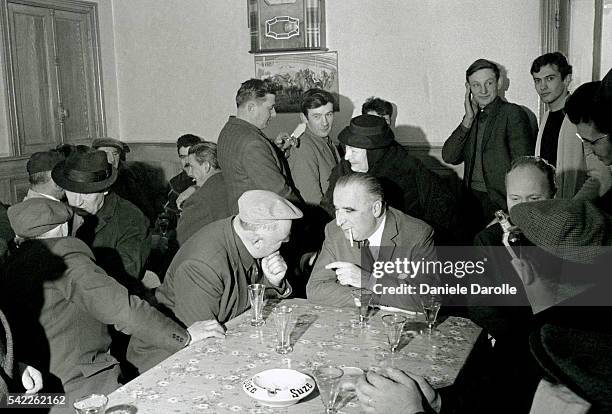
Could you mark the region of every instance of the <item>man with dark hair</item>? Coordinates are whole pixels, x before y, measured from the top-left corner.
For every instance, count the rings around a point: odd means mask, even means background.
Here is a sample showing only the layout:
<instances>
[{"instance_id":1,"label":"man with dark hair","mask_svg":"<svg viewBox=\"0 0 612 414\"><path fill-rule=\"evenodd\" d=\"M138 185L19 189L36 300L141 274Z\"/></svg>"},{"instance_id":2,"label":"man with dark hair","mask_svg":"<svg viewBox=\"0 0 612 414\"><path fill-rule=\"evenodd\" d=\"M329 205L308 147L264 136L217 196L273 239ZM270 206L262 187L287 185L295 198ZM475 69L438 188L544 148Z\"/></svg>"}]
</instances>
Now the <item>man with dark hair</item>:
<instances>
[{"instance_id":1,"label":"man with dark hair","mask_svg":"<svg viewBox=\"0 0 612 414\"><path fill-rule=\"evenodd\" d=\"M246 191L254 189L268 190L290 200L300 202L299 198L294 191L284 156L281 151L266 136L261 130L267 126L270 119L276 116L275 107L275 96L277 88L275 84L269 80L251 79L243 82L236 95L237 114L229 118L219 135L218 142L218 160L227 188L228 204L233 214L237 213L238 209L237 199Z\"/></svg>"},{"instance_id":2,"label":"man with dark hair","mask_svg":"<svg viewBox=\"0 0 612 414\"><path fill-rule=\"evenodd\" d=\"M336 183L333 194L333 201L336 213L335 222L328 223L325 229L325 239L307 285L307 297L312 302L341 307L354 305L351 289L355 287L373 288L374 279L370 278L374 261L389 262L399 258L411 260L430 260L436 258L433 243L433 229L423 221L407 215L385 204L382 184L374 177L364 173L353 173L340 177ZM419 301L414 299L411 295L383 295L375 291L381 304L417 310ZM410 280L402 281L400 275L394 274L380 281L386 286L410 282ZM415 279L422 283L421 275L417 275ZM369 249L370 254L363 253L361 249ZM365 257L373 259L371 264Z\"/></svg>"},{"instance_id":3,"label":"man with dark hair","mask_svg":"<svg viewBox=\"0 0 612 414\"><path fill-rule=\"evenodd\" d=\"M177 240L181 245L200 229L211 222L225 218L231 214L227 203L226 187L217 160L217 143L206 142L190 146L187 163L188 175L196 181L197 190L181 204L182 212L177 225Z\"/></svg>"},{"instance_id":4,"label":"man with dark hair","mask_svg":"<svg viewBox=\"0 0 612 414\"><path fill-rule=\"evenodd\" d=\"M50 151L38 152L32 154L26 165L30 186L24 199L40 197L48 198L59 201L65 196L64 189L57 185L51 176L51 172L55 165L65 158L60 152L51 149Z\"/></svg>"},{"instance_id":5,"label":"man with dark hair","mask_svg":"<svg viewBox=\"0 0 612 414\"><path fill-rule=\"evenodd\" d=\"M452 133L445 143L442 152L443 161L455 165L464 163L464 184L468 198L466 209L467 218L471 223L472 230L479 231L492 219L496 210L506 209L504 176L513 159L519 156L533 154L535 139L527 114L520 106L503 101L498 95L500 86L500 71L496 63L483 59L477 59L466 71L465 95L464 104L465 113L462 122Z\"/></svg>"},{"instance_id":6,"label":"man with dark hair","mask_svg":"<svg viewBox=\"0 0 612 414\"><path fill-rule=\"evenodd\" d=\"M371 97L366 100L362 106L362 114L368 114L378 116L384 118L387 124L391 126L391 121L393 114L393 106L390 102L377 97Z\"/></svg>"},{"instance_id":7,"label":"man with dark hair","mask_svg":"<svg viewBox=\"0 0 612 414\"><path fill-rule=\"evenodd\" d=\"M582 143L575 138L576 126L567 118L564 110L565 102L569 95L568 87L571 81L572 67L562 53L558 52L545 54L535 59L530 71L534 81L534 86L541 100L547 107L541 121L536 143L536 155L541 156L555 166L557 172L558 198L571 198L594 199L599 196L600 184L596 177L596 170L600 171L606 167L589 151L585 152Z\"/></svg>"},{"instance_id":8,"label":"man with dark hair","mask_svg":"<svg viewBox=\"0 0 612 414\"><path fill-rule=\"evenodd\" d=\"M184 134L179 137L177 141L177 151L182 170L181 172L169 180L168 200L164 207L165 213L176 215L178 212L177 199L179 195L195 184L194 181L187 173L187 159L190 147L204 141L199 137L192 134Z\"/></svg>"},{"instance_id":9,"label":"man with dark hair","mask_svg":"<svg viewBox=\"0 0 612 414\"><path fill-rule=\"evenodd\" d=\"M610 132L606 133L600 130L594 120L594 116L602 109L596 98L601 89L602 81L583 83L568 99L565 106L566 113L571 122L575 124L577 131L576 135L581 140L587 151L591 151L606 167L601 174L597 177L602 185L600 189L600 195L602 190L606 191L601 197L595 200L595 204L599 207L605 210L608 214L612 214L612 191L609 186L611 178L612 152L612 141Z\"/></svg>"},{"instance_id":10,"label":"man with dark hair","mask_svg":"<svg viewBox=\"0 0 612 414\"><path fill-rule=\"evenodd\" d=\"M288 159L291 175L296 187L304 201L311 205L318 205L326 191L328 186L328 180L332 170L340 159L339 155L329 136L334 121L334 104L335 100L332 94L322 89L311 89L303 93L300 118L307 127L305 132L301 135L299 145L291 149Z\"/></svg>"}]
</instances>

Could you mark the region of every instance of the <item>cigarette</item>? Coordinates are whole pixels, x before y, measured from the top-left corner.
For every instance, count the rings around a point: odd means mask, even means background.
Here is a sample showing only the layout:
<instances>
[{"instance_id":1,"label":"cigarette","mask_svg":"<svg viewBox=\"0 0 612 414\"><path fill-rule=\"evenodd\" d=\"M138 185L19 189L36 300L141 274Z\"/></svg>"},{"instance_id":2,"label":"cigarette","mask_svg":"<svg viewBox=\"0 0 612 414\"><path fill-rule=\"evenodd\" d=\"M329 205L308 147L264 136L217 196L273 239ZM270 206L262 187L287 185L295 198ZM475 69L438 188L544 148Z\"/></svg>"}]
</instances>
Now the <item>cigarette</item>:
<instances>
[{"instance_id":1,"label":"cigarette","mask_svg":"<svg viewBox=\"0 0 612 414\"><path fill-rule=\"evenodd\" d=\"M349 233L349 239L351 247L353 247L354 243L353 237L352 228L350 228L348 229Z\"/></svg>"}]
</instances>

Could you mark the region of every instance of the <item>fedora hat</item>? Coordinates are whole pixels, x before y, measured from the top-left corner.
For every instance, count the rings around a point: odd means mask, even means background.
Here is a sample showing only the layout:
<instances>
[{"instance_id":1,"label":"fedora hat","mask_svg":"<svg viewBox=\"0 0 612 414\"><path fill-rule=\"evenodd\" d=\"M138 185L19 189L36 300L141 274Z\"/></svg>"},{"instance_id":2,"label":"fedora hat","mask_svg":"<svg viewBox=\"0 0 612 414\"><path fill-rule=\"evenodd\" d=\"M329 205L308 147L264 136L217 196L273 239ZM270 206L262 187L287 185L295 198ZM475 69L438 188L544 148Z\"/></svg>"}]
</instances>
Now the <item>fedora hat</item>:
<instances>
[{"instance_id":1,"label":"fedora hat","mask_svg":"<svg viewBox=\"0 0 612 414\"><path fill-rule=\"evenodd\" d=\"M389 127L384 118L368 114L355 117L350 121L350 125L341 131L338 138L341 143L353 147L365 149L375 149L389 147L394 143L395 139L394 133Z\"/></svg>"},{"instance_id":2,"label":"fedora hat","mask_svg":"<svg viewBox=\"0 0 612 414\"><path fill-rule=\"evenodd\" d=\"M52 178L61 187L68 191L79 193L94 193L101 192L107 189L116 181L118 172L107 160L107 156L103 151L93 150L79 151L72 152L66 160L62 161L55 166L52 171Z\"/></svg>"}]
</instances>

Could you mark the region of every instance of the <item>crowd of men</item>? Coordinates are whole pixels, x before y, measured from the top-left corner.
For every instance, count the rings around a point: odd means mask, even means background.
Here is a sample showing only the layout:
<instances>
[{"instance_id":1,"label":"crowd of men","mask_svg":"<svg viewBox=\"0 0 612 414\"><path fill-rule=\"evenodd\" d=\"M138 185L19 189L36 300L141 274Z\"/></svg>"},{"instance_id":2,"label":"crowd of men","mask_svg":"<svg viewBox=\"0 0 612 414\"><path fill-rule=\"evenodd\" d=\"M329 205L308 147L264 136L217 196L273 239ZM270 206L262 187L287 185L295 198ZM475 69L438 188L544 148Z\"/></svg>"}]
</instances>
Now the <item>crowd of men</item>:
<instances>
[{"instance_id":1,"label":"crowd of men","mask_svg":"<svg viewBox=\"0 0 612 414\"><path fill-rule=\"evenodd\" d=\"M606 247L612 245L612 74L600 82L588 82L570 94L572 67L560 52L538 56L531 68L535 89L547 109L538 128L534 128L525 109L499 96L502 81L498 64L480 58L466 69L463 119L444 144L441 156L447 164L464 164L463 187L455 188L448 179L433 172L394 139L394 105L380 98L369 98L358 115L332 140L335 96L316 87L304 92L296 131L269 138L263 131L275 115L276 85L268 80L251 79L243 82L236 95L237 114L229 117L215 143L187 133L177 140L177 152L183 170L169 181L167 201L161 213L125 159L130 147L112 138L96 138L90 146L64 146L33 154L27 164L30 186L24 201L0 210L0 243L2 270L0 282L0 338L1 392L65 392L70 401L91 393L110 393L122 383L147 370L180 349L207 338L224 336L224 324L249 309L248 284L264 283L267 298L305 297L314 303L341 307L354 305L352 287L372 288L382 281L373 275L374 263L400 259L428 261L458 256L458 250L443 250L443 246L470 246L467 251L490 259L483 283L492 286L510 285L520 292L508 302L469 297L448 299L446 313L468 316L483 328L483 341L474 349L482 355L468 362L460 379L451 389L435 391L424 378L391 368L378 373L368 372L356 390L365 413L491 412L491 404L505 403L493 412L526 412L559 383L600 413L612 409L612 398L600 389L611 388L612 356L592 356L612 347L612 333L596 321L610 314L610 285L603 270L610 259ZM417 283L444 285L440 273L408 278L398 272L382 278L385 288ZM377 304L420 311L419 294L389 295L374 293ZM145 281L153 248L171 257L153 290ZM156 239L152 246L152 230L177 241L174 249ZM70 412L69 406L56 407L50 412ZM563 358L569 350L581 358ZM520 235L509 243L510 230Z\"/></svg>"}]
</instances>

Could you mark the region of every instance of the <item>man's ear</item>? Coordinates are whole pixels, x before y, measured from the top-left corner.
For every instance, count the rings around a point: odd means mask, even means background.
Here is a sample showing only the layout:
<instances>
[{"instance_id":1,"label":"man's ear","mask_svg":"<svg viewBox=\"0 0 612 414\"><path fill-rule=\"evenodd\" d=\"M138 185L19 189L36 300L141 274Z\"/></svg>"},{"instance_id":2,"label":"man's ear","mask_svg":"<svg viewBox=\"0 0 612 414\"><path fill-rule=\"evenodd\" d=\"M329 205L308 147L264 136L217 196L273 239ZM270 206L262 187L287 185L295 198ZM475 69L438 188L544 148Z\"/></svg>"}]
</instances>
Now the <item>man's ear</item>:
<instances>
[{"instance_id":1,"label":"man's ear","mask_svg":"<svg viewBox=\"0 0 612 414\"><path fill-rule=\"evenodd\" d=\"M564 80L563 78L564 85L565 83L566 88L568 87L572 80L572 74L568 74L568 76L567 74Z\"/></svg>"},{"instance_id":2,"label":"man's ear","mask_svg":"<svg viewBox=\"0 0 612 414\"><path fill-rule=\"evenodd\" d=\"M383 203L381 200L377 200L373 202L372 207L372 211L373 215L377 218L381 217L383 212Z\"/></svg>"},{"instance_id":3,"label":"man's ear","mask_svg":"<svg viewBox=\"0 0 612 414\"><path fill-rule=\"evenodd\" d=\"M307 117L302 113L300 113L301 124L302 123L307 123L308 121Z\"/></svg>"},{"instance_id":4,"label":"man's ear","mask_svg":"<svg viewBox=\"0 0 612 414\"><path fill-rule=\"evenodd\" d=\"M252 112L255 108L256 110L257 104L253 101L248 101L246 104L246 108L248 112Z\"/></svg>"}]
</instances>

